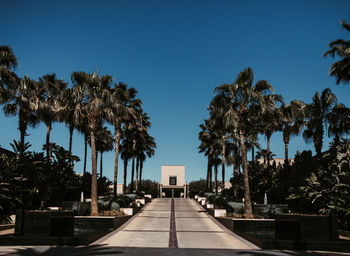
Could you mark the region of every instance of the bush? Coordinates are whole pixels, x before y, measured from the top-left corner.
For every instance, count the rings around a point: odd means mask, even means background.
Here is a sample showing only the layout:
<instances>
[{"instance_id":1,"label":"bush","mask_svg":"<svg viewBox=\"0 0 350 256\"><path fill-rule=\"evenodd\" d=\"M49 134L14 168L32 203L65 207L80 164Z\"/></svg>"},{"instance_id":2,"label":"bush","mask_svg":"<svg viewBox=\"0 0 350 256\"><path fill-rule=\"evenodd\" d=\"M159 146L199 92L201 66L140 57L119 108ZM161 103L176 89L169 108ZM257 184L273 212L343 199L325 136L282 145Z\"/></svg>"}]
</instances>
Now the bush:
<instances>
[{"instance_id":1,"label":"bush","mask_svg":"<svg viewBox=\"0 0 350 256\"><path fill-rule=\"evenodd\" d=\"M91 211L91 207L90 202L83 202L79 204L77 213L78 213L79 216L89 216Z\"/></svg>"},{"instance_id":2,"label":"bush","mask_svg":"<svg viewBox=\"0 0 350 256\"><path fill-rule=\"evenodd\" d=\"M207 190L207 185L206 180L202 179L201 180L195 181L190 182L189 185L189 197L192 198L196 195L204 195L204 194Z\"/></svg>"}]
</instances>

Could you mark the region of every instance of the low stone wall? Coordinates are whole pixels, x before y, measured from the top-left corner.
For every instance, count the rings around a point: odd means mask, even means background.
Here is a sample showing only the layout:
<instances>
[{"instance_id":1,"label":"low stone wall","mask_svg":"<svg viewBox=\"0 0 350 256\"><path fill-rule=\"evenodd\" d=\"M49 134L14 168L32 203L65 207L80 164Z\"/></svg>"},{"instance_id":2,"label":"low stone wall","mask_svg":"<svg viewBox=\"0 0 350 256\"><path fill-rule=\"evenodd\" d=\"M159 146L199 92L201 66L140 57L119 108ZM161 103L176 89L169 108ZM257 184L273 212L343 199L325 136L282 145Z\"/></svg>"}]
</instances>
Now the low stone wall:
<instances>
[{"instance_id":1,"label":"low stone wall","mask_svg":"<svg viewBox=\"0 0 350 256\"><path fill-rule=\"evenodd\" d=\"M18 236L39 237L56 236L65 236L69 237L73 235L74 218L73 220L74 212L72 211L31 211L17 210L16 212L15 235Z\"/></svg>"},{"instance_id":2,"label":"low stone wall","mask_svg":"<svg viewBox=\"0 0 350 256\"><path fill-rule=\"evenodd\" d=\"M247 235L256 237L260 239L267 240L271 240L275 239L275 219L237 219L226 217L218 217L217 220L227 228L232 231L243 235Z\"/></svg>"},{"instance_id":3,"label":"low stone wall","mask_svg":"<svg viewBox=\"0 0 350 256\"><path fill-rule=\"evenodd\" d=\"M131 218L133 216L74 216L74 212L66 211L28 211L18 210L17 213L15 228L15 236L26 241L30 244L38 244L38 241L42 241L43 244L87 244L118 228Z\"/></svg>"},{"instance_id":4,"label":"low stone wall","mask_svg":"<svg viewBox=\"0 0 350 256\"><path fill-rule=\"evenodd\" d=\"M289 214L281 214L276 216L276 240L288 240L311 241L327 241L338 240L339 236L338 229L338 220L337 215L324 216L320 215Z\"/></svg>"},{"instance_id":5,"label":"low stone wall","mask_svg":"<svg viewBox=\"0 0 350 256\"><path fill-rule=\"evenodd\" d=\"M91 216L74 216L74 237L78 239L82 243L88 243L97 239L120 227L121 226L133 216L130 216Z\"/></svg>"}]
</instances>

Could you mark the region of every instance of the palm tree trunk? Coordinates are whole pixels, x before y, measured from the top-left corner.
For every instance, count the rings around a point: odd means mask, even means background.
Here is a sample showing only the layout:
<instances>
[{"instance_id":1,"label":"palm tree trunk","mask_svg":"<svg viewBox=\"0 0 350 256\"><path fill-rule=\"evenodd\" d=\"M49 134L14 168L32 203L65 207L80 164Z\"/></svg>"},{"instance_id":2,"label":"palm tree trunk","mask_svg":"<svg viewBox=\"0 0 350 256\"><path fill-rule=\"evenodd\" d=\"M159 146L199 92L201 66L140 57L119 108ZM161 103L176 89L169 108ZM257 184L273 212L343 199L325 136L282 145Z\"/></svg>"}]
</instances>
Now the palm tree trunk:
<instances>
[{"instance_id":1,"label":"palm tree trunk","mask_svg":"<svg viewBox=\"0 0 350 256\"><path fill-rule=\"evenodd\" d=\"M209 180L210 176L209 169L209 156L208 159L208 164L207 169L206 184L206 191L208 191L209 187Z\"/></svg>"},{"instance_id":2,"label":"palm tree trunk","mask_svg":"<svg viewBox=\"0 0 350 256\"><path fill-rule=\"evenodd\" d=\"M85 132L84 137L84 167L83 172L85 176L86 170L87 154L87 135Z\"/></svg>"},{"instance_id":3,"label":"palm tree trunk","mask_svg":"<svg viewBox=\"0 0 350 256\"><path fill-rule=\"evenodd\" d=\"M47 157L51 163L51 155L50 151L51 153L50 144L50 134L52 127L51 122L47 122L46 124L47 128L46 139L46 144L47 150L46 148Z\"/></svg>"},{"instance_id":4,"label":"palm tree trunk","mask_svg":"<svg viewBox=\"0 0 350 256\"><path fill-rule=\"evenodd\" d=\"M255 155L254 157L255 151L254 153L255 149L254 144L252 147L252 162L256 161L255 160Z\"/></svg>"},{"instance_id":5,"label":"palm tree trunk","mask_svg":"<svg viewBox=\"0 0 350 256\"><path fill-rule=\"evenodd\" d=\"M100 178L104 177L102 176L103 174L103 167L102 169L103 161L103 157L102 156L103 152L101 150L100 155Z\"/></svg>"},{"instance_id":6,"label":"palm tree trunk","mask_svg":"<svg viewBox=\"0 0 350 256\"><path fill-rule=\"evenodd\" d=\"M243 175L244 195L245 215L246 218L253 218L252 208L250 192L249 183L249 178L247 164L246 150L244 140L245 140L242 129L241 131L240 129L239 134L241 153L241 159L243 171Z\"/></svg>"},{"instance_id":7,"label":"palm tree trunk","mask_svg":"<svg viewBox=\"0 0 350 256\"><path fill-rule=\"evenodd\" d=\"M209 188L209 192L211 192L210 187L210 157L208 156L207 170L207 174L206 187L207 191Z\"/></svg>"},{"instance_id":8,"label":"palm tree trunk","mask_svg":"<svg viewBox=\"0 0 350 256\"><path fill-rule=\"evenodd\" d=\"M128 160L126 157L124 160L124 170L123 185L123 194L126 194L126 190L127 178L127 168Z\"/></svg>"},{"instance_id":9,"label":"palm tree trunk","mask_svg":"<svg viewBox=\"0 0 350 256\"><path fill-rule=\"evenodd\" d=\"M216 164L214 164L214 171L215 175L214 173L215 177L215 194L219 193L218 192L218 181L217 177L218 171L218 165Z\"/></svg>"},{"instance_id":10,"label":"palm tree trunk","mask_svg":"<svg viewBox=\"0 0 350 256\"><path fill-rule=\"evenodd\" d=\"M93 131L91 131L90 134L91 141L92 159L92 173L91 192L91 216L97 216L98 214L98 207L97 184L97 157L95 139L95 135Z\"/></svg>"},{"instance_id":11,"label":"palm tree trunk","mask_svg":"<svg viewBox=\"0 0 350 256\"><path fill-rule=\"evenodd\" d=\"M139 190L142 191L142 173L143 165L143 161L140 161L140 170L139 185Z\"/></svg>"},{"instance_id":12,"label":"palm tree trunk","mask_svg":"<svg viewBox=\"0 0 350 256\"><path fill-rule=\"evenodd\" d=\"M72 141L74 129L74 126L73 125L69 125L69 135L70 133L69 142L69 152L71 155L72 151Z\"/></svg>"},{"instance_id":13,"label":"palm tree trunk","mask_svg":"<svg viewBox=\"0 0 350 256\"><path fill-rule=\"evenodd\" d=\"M313 136L315 149L318 156L322 153L323 137L323 133L324 133L322 124L320 127L320 125L316 127L316 130Z\"/></svg>"},{"instance_id":14,"label":"palm tree trunk","mask_svg":"<svg viewBox=\"0 0 350 256\"><path fill-rule=\"evenodd\" d=\"M288 155L288 147L289 143L286 139L285 142L285 168L289 166Z\"/></svg>"},{"instance_id":15,"label":"palm tree trunk","mask_svg":"<svg viewBox=\"0 0 350 256\"><path fill-rule=\"evenodd\" d=\"M224 142L224 144L222 148L222 189L226 188L225 187L225 152L226 150L225 141ZM225 139L225 135L224 137L223 135L223 139L224 141Z\"/></svg>"},{"instance_id":16,"label":"palm tree trunk","mask_svg":"<svg viewBox=\"0 0 350 256\"><path fill-rule=\"evenodd\" d=\"M135 187L135 188L138 193L138 184L139 174L138 176L139 172L139 159L137 156L136 161L136 172Z\"/></svg>"},{"instance_id":17,"label":"palm tree trunk","mask_svg":"<svg viewBox=\"0 0 350 256\"><path fill-rule=\"evenodd\" d=\"M115 154L114 171L114 181L113 194L116 195L117 193L117 186L118 168L118 164L119 152L120 136L121 136L120 131L119 129L116 129L115 136Z\"/></svg>"},{"instance_id":18,"label":"palm tree trunk","mask_svg":"<svg viewBox=\"0 0 350 256\"><path fill-rule=\"evenodd\" d=\"M132 160L132 168L131 177L130 192L131 193L133 192L133 188L134 176L135 162L135 158L133 155Z\"/></svg>"},{"instance_id":19,"label":"palm tree trunk","mask_svg":"<svg viewBox=\"0 0 350 256\"><path fill-rule=\"evenodd\" d=\"M209 192L213 192L212 177L212 166L211 162L207 163L209 164Z\"/></svg>"},{"instance_id":20,"label":"palm tree trunk","mask_svg":"<svg viewBox=\"0 0 350 256\"><path fill-rule=\"evenodd\" d=\"M267 135L267 164L269 167L270 163L270 141L271 135Z\"/></svg>"},{"instance_id":21,"label":"palm tree trunk","mask_svg":"<svg viewBox=\"0 0 350 256\"><path fill-rule=\"evenodd\" d=\"M234 177L237 177L239 172L238 167L239 166L238 161L238 145L237 147L236 142L233 143L235 143L234 148L233 155L234 153Z\"/></svg>"},{"instance_id":22,"label":"palm tree trunk","mask_svg":"<svg viewBox=\"0 0 350 256\"><path fill-rule=\"evenodd\" d=\"M19 121L20 139L20 147L19 158L22 159L23 159L24 152L25 138L27 126L26 112L21 108L20 107L19 114Z\"/></svg>"}]
</instances>

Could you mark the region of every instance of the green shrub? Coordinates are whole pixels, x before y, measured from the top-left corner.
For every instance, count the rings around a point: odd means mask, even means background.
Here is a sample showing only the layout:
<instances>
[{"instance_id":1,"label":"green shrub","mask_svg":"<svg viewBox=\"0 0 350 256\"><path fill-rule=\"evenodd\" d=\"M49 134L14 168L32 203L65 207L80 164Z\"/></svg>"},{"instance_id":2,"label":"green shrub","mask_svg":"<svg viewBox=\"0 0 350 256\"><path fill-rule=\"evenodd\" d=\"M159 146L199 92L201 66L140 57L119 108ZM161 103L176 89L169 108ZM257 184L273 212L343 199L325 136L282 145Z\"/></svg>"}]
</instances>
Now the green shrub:
<instances>
[{"instance_id":1,"label":"green shrub","mask_svg":"<svg viewBox=\"0 0 350 256\"><path fill-rule=\"evenodd\" d=\"M79 204L77 213L78 213L79 216L89 216L91 211L91 207L90 202L83 202Z\"/></svg>"}]
</instances>

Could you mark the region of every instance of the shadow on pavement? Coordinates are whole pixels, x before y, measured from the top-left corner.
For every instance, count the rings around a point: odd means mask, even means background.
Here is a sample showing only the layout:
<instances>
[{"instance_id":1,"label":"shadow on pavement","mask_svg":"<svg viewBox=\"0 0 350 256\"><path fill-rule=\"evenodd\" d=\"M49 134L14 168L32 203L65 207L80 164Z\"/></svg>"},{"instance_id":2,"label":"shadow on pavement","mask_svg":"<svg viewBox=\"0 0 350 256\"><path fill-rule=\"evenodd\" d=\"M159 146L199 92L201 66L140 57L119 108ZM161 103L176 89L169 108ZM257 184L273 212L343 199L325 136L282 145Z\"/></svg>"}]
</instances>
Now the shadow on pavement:
<instances>
[{"instance_id":1,"label":"shadow on pavement","mask_svg":"<svg viewBox=\"0 0 350 256\"><path fill-rule=\"evenodd\" d=\"M86 255L84 256L93 255L117 255L121 254L131 256L138 256L136 255L147 256L163 255L172 256L204 256L208 255L217 256L233 255L240 256L265 256L269 255L288 256L309 256L316 255L320 256L325 255L345 255L342 254L322 252L318 253L314 252L296 251L284 251L262 250L237 250L215 249L184 249L176 248L178 249L164 248L131 248L109 247L98 245L92 246L79 246L75 247L69 246L52 247L44 246L40 246L24 248L14 248L4 253L3 248L0 247L0 255L26 255L30 256L35 255L58 255L71 256Z\"/></svg>"}]
</instances>

